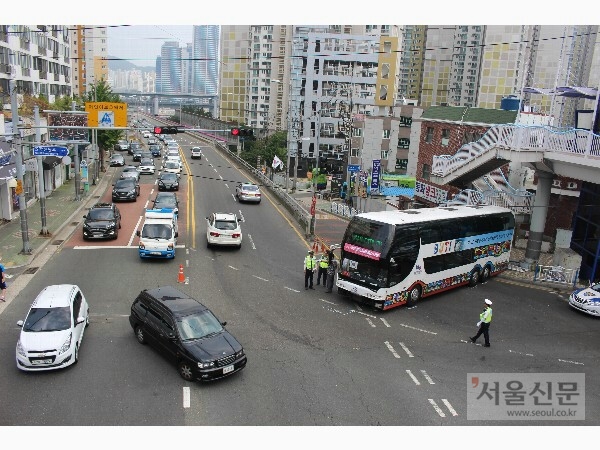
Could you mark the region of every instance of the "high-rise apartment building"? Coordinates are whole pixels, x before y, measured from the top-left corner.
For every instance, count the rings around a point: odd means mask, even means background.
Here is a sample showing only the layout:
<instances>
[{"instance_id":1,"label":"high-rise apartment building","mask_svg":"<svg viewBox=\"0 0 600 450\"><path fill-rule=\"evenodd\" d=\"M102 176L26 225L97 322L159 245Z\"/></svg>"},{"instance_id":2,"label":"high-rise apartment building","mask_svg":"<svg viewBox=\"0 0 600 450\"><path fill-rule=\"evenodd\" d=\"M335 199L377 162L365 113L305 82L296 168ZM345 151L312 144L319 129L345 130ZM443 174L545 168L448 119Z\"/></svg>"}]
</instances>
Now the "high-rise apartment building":
<instances>
[{"instance_id":1,"label":"high-rise apartment building","mask_svg":"<svg viewBox=\"0 0 600 450\"><path fill-rule=\"evenodd\" d=\"M248 25L221 25L219 76L219 96L218 117L224 121L245 124L248 100L248 90L247 81L249 77L248 59L250 54L250 30Z\"/></svg>"},{"instance_id":2,"label":"high-rise apartment building","mask_svg":"<svg viewBox=\"0 0 600 450\"><path fill-rule=\"evenodd\" d=\"M184 93L183 89L182 64L182 51L177 41L167 41L161 46L160 77L160 91L157 90L157 93L170 94L179 94Z\"/></svg>"},{"instance_id":3,"label":"high-rise apartment building","mask_svg":"<svg viewBox=\"0 0 600 450\"><path fill-rule=\"evenodd\" d=\"M102 80L108 80L108 65L106 60L108 53L106 26L100 25L78 25L70 28L71 48L70 58L72 62L73 76L73 90L74 94L81 97L87 92L92 91L92 85Z\"/></svg>"},{"instance_id":4,"label":"high-rise apartment building","mask_svg":"<svg viewBox=\"0 0 600 450\"><path fill-rule=\"evenodd\" d=\"M193 27L192 58L192 65L191 93L199 95L217 95L218 72L219 60L218 62L219 50L219 25L196 25Z\"/></svg>"}]
</instances>

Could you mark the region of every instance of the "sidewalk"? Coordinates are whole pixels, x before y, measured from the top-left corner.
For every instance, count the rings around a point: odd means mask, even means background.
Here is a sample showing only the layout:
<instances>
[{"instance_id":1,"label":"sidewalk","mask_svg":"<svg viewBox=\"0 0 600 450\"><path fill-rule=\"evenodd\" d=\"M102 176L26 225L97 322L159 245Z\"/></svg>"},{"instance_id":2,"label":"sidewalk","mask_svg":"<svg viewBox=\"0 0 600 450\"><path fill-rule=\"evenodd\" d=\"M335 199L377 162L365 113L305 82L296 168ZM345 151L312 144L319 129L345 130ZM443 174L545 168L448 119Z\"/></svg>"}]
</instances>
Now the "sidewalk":
<instances>
[{"instance_id":1,"label":"sidewalk","mask_svg":"<svg viewBox=\"0 0 600 450\"><path fill-rule=\"evenodd\" d=\"M80 201L75 200L75 181L73 177L51 193L45 200L46 212L46 228L49 234L45 236L40 234L42 229L41 206L39 200L27 208L27 218L28 240L31 253L27 254L22 253L24 246L21 228L21 217L20 212L15 219L0 226L0 251L1 261L9 275L14 275L12 269L24 268L32 262L36 255L43 250L66 225L72 222L79 222L83 215L82 211L97 202L107 187L114 171L112 167L105 172L100 174L98 185L90 185L88 193L82 193Z\"/></svg>"}]
</instances>

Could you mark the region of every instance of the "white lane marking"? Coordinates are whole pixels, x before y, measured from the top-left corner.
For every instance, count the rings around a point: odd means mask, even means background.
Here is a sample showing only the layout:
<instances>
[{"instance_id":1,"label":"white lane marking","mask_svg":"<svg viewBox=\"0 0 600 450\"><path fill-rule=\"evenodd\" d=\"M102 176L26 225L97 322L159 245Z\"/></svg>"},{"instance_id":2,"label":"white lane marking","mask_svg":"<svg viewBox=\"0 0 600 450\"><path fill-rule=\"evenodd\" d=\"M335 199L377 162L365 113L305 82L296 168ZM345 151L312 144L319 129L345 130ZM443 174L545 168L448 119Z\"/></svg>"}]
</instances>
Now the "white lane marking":
<instances>
[{"instance_id":1,"label":"white lane marking","mask_svg":"<svg viewBox=\"0 0 600 450\"><path fill-rule=\"evenodd\" d=\"M558 361L563 362L579 365L584 365L584 363L573 361L568 360L558 359Z\"/></svg>"},{"instance_id":2,"label":"white lane marking","mask_svg":"<svg viewBox=\"0 0 600 450\"><path fill-rule=\"evenodd\" d=\"M509 352L512 353L514 353L527 356L535 356L532 354L528 353L524 353L516 351L510 350L509 348Z\"/></svg>"},{"instance_id":3,"label":"white lane marking","mask_svg":"<svg viewBox=\"0 0 600 450\"><path fill-rule=\"evenodd\" d=\"M452 415L453 416L457 416L458 414L454 409L450 403L447 399L442 399L442 401L446 406Z\"/></svg>"},{"instance_id":4,"label":"white lane marking","mask_svg":"<svg viewBox=\"0 0 600 450\"><path fill-rule=\"evenodd\" d=\"M410 358L414 357L412 353L410 351L405 345L404 343L400 342L400 345Z\"/></svg>"},{"instance_id":5,"label":"white lane marking","mask_svg":"<svg viewBox=\"0 0 600 450\"><path fill-rule=\"evenodd\" d=\"M284 287L284 288L290 290L294 292L298 292L297 293L301 291L285 286Z\"/></svg>"},{"instance_id":6,"label":"white lane marking","mask_svg":"<svg viewBox=\"0 0 600 450\"><path fill-rule=\"evenodd\" d=\"M401 326L412 329L423 332L435 335L438 335L436 334L438 333L429 331L414 327L404 324L400 324Z\"/></svg>"},{"instance_id":7,"label":"white lane marking","mask_svg":"<svg viewBox=\"0 0 600 450\"><path fill-rule=\"evenodd\" d=\"M126 249L137 248L137 246L133 246L129 245L130 246L74 246L73 249L80 250L92 250L99 249L97 250L106 249ZM185 244L179 244L181 245L176 245L175 248L185 248Z\"/></svg>"},{"instance_id":8,"label":"white lane marking","mask_svg":"<svg viewBox=\"0 0 600 450\"><path fill-rule=\"evenodd\" d=\"M133 230L127 245L130 246L131 246L133 241L136 236L136 231L139 229L141 221L143 220L143 216L139 216L138 220L136 223L136 225Z\"/></svg>"},{"instance_id":9,"label":"white lane marking","mask_svg":"<svg viewBox=\"0 0 600 450\"><path fill-rule=\"evenodd\" d=\"M338 305L334 302L329 301L324 299L318 299L321 300L323 302L336 306Z\"/></svg>"},{"instance_id":10,"label":"white lane marking","mask_svg":"<svg viewBox=\"0 0 600 450\"><path fill-rule=\"evenodd\" d=\"M400 355L396 353L396 352L392 345L387 341L384 342L384 343L388 348L392 354L393 354L395 358L399 359L400 357Z\"/></svg>"},{"instance_id":11,"label":"white lane marking","mask_svg":"<svg viewBox=\"0 0 600 450\"><path fill-rule=\"evenodd\" d=\"M254 243L251 235L249 233L247 236L251 243L253 249L256 249L256 247Z\"/></svg>"},{"instance_id":12,"label":"white lane marking","mask_svg":"<svg viewBox=\"0 0 600 450\"><path fill-rule=\"evenodd\" d=\"M228 267L234 270L239 270L239 269L233 266L229 265L228 266Z\"/></svg>"},{"instance_id":13,"label":"white lane marking","mask_svg":"<svg viewBox=\"0 0 600 450\"><path fill-rule=\"evenodd\" d=\"M361 315L367 316L371 318L376 318L376 316L364 313L365 312L358 311L358 314L363 314Z\"/></svg>"},{"instance_id":14,"label":"white lane marking","mask_svg":"<svg viewBox=\"0 0 600 450\"><path fill-rule=\"evenodd\" d=\"M219 177L222 181L223 177L220 175L219 176Z\"/></svg>"},{"instance_id":15,"label":"white lane marking","mask_svg":"<svg viewBox=\"0 0 600 450\"><path fill-rule=\"evenodd\" d=\"M360 305L359 304L355 304L357 310L362 311L362 309Z\"/></svg>"},{"instance_id":16,"label":"white lane marking","mask_svg":"<svg viewBox=\"0 0 600 450\"><path fill-rule=\"evenodd\" d=\"M430 376L429 376L425 370L420 370L424 377L428 382L429 384L434 385L435 383Z\"/></svg>"},{"instance_id":17,"label":"white lane marking","mask_svg":"<svg viewBox=\"0 0 600 450\"><path fill-rule=\"evenodd\" d=\"M239 210L239 217L241 218L241 222L244 222L245 224L245 220L243 214L241 210Z\"/></svg>"},{"instance_id":18,"label":"white lane marking","mask_svg":"<svg viewBox=\"0 0 600 450\"><path fill-rule=\"evenodd\" d=\"M268 282L269 280L255 275L251 275L254 277L263 281L264 281Z\"/></svg>"},{"instance_id":19,"label":"white lane marking","mask_svg":"<svg viewBox=\"0 0 600 450\"><path fill-rule=\"evenodd\" d=\"M144 205L144 209L148 209L148 207L150 200L148 199Z\"/></svg>"},{"instance_id":20,"label":"white lane marking","mask_svg":"<svg viewBox=\"0 0 600 450\"><path fill-rule=\"evenodd\" d=\"M228 183L225 183L225 187L228 188L229 188Z\"/></svg>"},{"instance_id":21,"label":"white lane marking","mask_svg":"<svg viewBox=\"0 0 600 450\"><path fill-rule=\"evenodd\" d=\"M408 370L407 368L406 373L412 378L413 382L417 385L420 385L420 383L416 377L412 374L411 370Z\"/></svg>"},{"instance_id":22,"label":"white lane marking","mask_svg":"<svg viewBox=\"0 0 600 450\"><path fill-rule=\"evenodd\" d=\"M428 399L429 403L433 406L436 411L440 416L441 417L446 417L444 412L441 409L436 403L433 399Z\"/></svg>"},{"instance_id":23,"label":"white lane marking","mask_svg":"<svg viewBox=\"0 0 600 450\"><path fill-rule=\"evenodd\" d=\"M216 168L213 167L213 170L217 173L218 172Z\"/></svg>"},{"instance_id":24,"label":"white lane marking","mask_svg":"<svg viewBox=\"0 0 600 450\"><path fill-rule=\"evenodd\" d=\"M186 260L185 263L186 268L190 267L189 266L189 260Z\"/></svg>"},{"instance_id":25,"label":"white lane marking","mask_svg":"<svg viewBox=\"0 0 600 450\"><path fill-rule=\"evenodd\" d=\"M183 387L183 408L189 408L190 406L190 388L188 387Z\"/></svg>"},{"instance_id":26,"label":"white lane marking","mask_svg":"<svg viewBox=\"0 0 600 450\"><path fill-rule=\"evenodd\" d=\"M237 199L233 193L231 194L233 199L235 200L233 201L237 201Z\"/></svg>"},{"instance_id":27,"label":"white lane marking","mask_svg":"<svg viewBox=\"0 0 600 450\"><path fill-rule=\"evenodd\" d=\"M379 319L383 322L386 327L390 327L390 326L384 318Z\"/></svg>"},{"instance_id":28,"label":"white lane marking","mask_svg":"<svg viewBox=\"0 0 600 450\"><path fill-rule=\"evenodd\" d=\"M370 326L374 328L375 327L377 326L372 322L370 318L366 318L366 320L370 325Z\"/></svg>"}]
</instances>

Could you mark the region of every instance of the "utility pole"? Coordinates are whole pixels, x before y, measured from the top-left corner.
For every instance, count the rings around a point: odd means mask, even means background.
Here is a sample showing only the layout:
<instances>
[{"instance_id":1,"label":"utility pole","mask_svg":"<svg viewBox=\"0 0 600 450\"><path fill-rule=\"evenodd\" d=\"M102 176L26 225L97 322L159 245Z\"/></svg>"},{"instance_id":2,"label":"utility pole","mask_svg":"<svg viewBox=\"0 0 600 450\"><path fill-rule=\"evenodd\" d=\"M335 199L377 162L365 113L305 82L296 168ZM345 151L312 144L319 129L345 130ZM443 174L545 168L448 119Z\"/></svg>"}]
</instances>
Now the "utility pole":
<instances>
[{"instance_id":1,"label":"utility pole","mask_svg":"<svg viewBox=\"0 0 600 450\"><path fill-rule=\"evenodd\" d=\"M40 233L41 236L48 236L50 234L47 228L46 211L46 201L44 180L43 173L43 167L42 156L37 156L36 158L38 167L37 171L38 177L39 195L41 215L41 223L42 227ZM41 134L39 108L36 104L34 107L34 117L36 129L35 131L36 135L36 143L41 143Z\"/></svg>"},{"instance_id":2,"label":"utility pole","mask_svg":"<svg viewBox=\"0 0 600 450\"><path fill-rule=\"evenodd\" d=\"M18 129L19 118L18 113L18 104L16 83L12 75L9 84L11 100L11 105L13 132L13 144L15 148L16 159L17 192L19 203L20 219L23 248L21 253L26 254L31 254L31 250L28 237L28 230L26 204L23 185L23 176L24 174L22 146L20 132Z\"/></svg>"},{"instance_id":3,"label":"utility pole","mask_svg":"<svg viewBox=\"0 0 600 450\"><path fill-rule=\"evenodd\" d=\"M75 184L75 201L81 201L80 186L80 163L79 148L79 144L75 144L74 160ZM76 103L74 100L72 103L72 111L76 111Z\"/></svg>"}]
</instances>

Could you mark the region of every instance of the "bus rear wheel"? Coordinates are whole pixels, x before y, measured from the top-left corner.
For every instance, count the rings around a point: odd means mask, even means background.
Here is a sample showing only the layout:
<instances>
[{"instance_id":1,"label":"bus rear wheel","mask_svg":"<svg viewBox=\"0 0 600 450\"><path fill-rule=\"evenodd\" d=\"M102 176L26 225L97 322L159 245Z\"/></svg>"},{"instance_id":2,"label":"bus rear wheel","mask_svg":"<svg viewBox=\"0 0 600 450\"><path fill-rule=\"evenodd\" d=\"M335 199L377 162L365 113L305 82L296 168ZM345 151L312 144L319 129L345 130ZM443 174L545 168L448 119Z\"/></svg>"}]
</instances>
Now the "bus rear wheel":
<instances>
[{"instance_id":1,"label":"bus rear wheel","mask_svg":"<svg viewBox=\"0 0 600 450\"><path fill-rule=\"evenodd\" d=\"M477 270L473 270L470 275L469 280L469 285L471 286L475 286L479 280L479 271Z\"/></svg>"},{"instance_id":2,"label":"bus rear wheel","mask_svg":"<svg viewBox=\"0 0 600 450\"><path fill-rule=\"evenodd\" d=\"M409 294L407 300L407 305L411 306L417 303L421 296L421 288L419 285L415 285L409 292Z\"/></svg>"}]
</instances>

